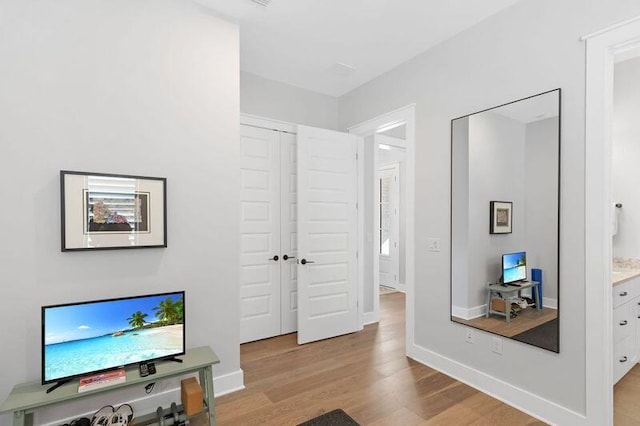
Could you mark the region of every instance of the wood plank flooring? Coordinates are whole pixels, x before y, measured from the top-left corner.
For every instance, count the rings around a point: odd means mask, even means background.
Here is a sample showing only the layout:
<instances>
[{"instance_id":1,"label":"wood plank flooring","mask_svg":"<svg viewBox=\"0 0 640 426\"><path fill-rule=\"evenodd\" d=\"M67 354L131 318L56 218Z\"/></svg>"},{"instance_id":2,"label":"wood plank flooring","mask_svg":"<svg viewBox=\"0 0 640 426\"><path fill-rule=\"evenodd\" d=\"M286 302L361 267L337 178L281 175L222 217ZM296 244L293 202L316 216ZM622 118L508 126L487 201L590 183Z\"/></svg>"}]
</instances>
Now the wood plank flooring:
<instances>
[{"instance_id":1,"label":"wood plank flooring","mask_svg":"<svg viewBox=\"0 0 640 426\"><path fill-rule=\"evenodd\" d=\"M453 321L491 332L507 337L512 337L523 332L536 327L557 318L557 310L544 307L539 311L533 308L523 309L516 318L512 318L508 324L504 316L492 315L487 318L483 316L471 320L467 320L457 317L453 317Z\"/></svg>"},{"instance_id":2,"label":"wood plank flooring","mask_svg":"<svg viewBox=\"0 0 640 426\"><path fill-rule=\"evenodd\" d=\"M640 425L640 364L636 364L614 387L614 422L615 426L636 426Z\"/></svg>"},{"instance_id":3,"label":"wood plank flooring","mask_svg":"<svg viewBox=\"0 0 640 426\"><path fill-rule=\"evenodd\" d=\"M336 408L341 408L362 425L510 425L542 425L543 423L503 403L430 368L405 357L405 301L404 294L398 292L381 296L381 323L368 326L361 332L300 346L296 345L296 334L241 345L241 363L245 376L245 390L216 398L217 425L295 425Z\"/></svg>"}]
</instances>

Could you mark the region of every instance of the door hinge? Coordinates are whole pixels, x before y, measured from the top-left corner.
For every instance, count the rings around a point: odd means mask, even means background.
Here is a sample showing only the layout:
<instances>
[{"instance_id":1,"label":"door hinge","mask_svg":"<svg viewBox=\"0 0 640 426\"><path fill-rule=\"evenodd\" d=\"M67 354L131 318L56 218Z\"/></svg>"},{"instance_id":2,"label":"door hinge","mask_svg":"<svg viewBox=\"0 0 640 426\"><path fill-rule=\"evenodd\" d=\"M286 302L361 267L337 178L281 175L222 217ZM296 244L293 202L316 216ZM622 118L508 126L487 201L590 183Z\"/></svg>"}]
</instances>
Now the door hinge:
<instances>
[{"instance_id":1,"label":"door hinge","mask_svg":"<svg viewBox=\"0 0 640 426\"><path fill-rule=\"evenodd\" d=\"M356 153L355 155L356 161L358 158L358 153Z\"/></svg>"}]
</instances>

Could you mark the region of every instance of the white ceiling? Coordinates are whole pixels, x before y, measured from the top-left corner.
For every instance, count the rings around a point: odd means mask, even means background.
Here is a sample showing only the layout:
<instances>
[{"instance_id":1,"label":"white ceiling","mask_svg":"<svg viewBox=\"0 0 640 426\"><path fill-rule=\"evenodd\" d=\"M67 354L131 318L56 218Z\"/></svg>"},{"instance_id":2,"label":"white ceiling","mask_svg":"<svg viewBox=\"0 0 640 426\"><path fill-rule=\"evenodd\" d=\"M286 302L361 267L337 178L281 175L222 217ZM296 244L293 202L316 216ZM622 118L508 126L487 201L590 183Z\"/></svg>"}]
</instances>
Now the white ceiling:
<instances>
[{"instance_id":1,"label":"white ceiling","mask_svg":"<svg viewBox=\"0 0 640 426\"><path fill-rule=\"evenodd\" d=\"M557 92L551 92L515 102L490 110L495 113L520 122L526 124L545 119L559 116L559 104Z\"/></svg>"},{"instance_id":2,"label":"white ceiling","mask_svg":"<svg viewBox=\"0 0 640 426\"><path fill-rule=\"evenodd\" d=\"M367 82L426 50L520 0L273 0L265 7L248 0L196 0L240 24L240 57L242 70L270 79L333 96L339 96ZM343 64L356 68L349 74L345 68L336 69L336 64Z\"/></svg>"}]
</instances>

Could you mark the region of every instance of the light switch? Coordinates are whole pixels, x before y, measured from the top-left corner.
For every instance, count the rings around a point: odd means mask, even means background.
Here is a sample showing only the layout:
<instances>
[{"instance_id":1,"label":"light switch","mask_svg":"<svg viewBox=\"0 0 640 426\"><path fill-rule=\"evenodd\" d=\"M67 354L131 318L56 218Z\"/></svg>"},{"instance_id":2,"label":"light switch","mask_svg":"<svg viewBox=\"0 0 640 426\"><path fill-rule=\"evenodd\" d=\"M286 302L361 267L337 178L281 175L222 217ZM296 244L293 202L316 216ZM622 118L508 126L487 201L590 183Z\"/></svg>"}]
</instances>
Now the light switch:
<instances>
[{"instance_id":1,"label":"light switch","mask_svg":"<svg viewBox=\"0 0 640 426\"><path fill-rule=\"evenodd\" d=\"M440 252L441 250L441 242L439 238L428 238L428 250L431 251L436 252Z\"/></svg>"}]
</instances>

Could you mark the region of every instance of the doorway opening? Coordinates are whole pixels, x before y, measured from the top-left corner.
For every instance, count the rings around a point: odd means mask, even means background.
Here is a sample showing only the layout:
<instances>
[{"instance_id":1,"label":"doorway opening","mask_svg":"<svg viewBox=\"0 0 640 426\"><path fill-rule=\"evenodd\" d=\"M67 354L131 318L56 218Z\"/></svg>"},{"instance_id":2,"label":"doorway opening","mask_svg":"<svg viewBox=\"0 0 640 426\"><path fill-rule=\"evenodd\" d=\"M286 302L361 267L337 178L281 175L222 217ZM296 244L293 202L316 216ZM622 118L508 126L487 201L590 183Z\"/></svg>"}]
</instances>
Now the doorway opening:
<instances>
[{"instance_id":1,"label":"doorway opening","mask_svg":"<svg viewBox=\"0 0 640 426\"><path fill-rule=\"evenodd\" d=\"M415 136L415 105L405 107L349 128L349 133L364 137L364 145L359 153L363 167L360 177L361 181L358 204L363 207L359 209L360 245L359 250L360 256L361 320L363 325L381 321L380 298L396 292L404 292L406 296L401 298L406 304L405 315L406 353L410 354L414 345L414 294L413 290L414 270L414 208L415 168L414 160Z\"/></svg>"},{"instance_id":2,"label":"doorway opening","mask_svg":"<svg viewBox=\"0 0 640 426\"><path fill-rule=\"evenodd\" d=\"M593 424L613 424L613 388L616 363L627 362L629 357L616 359L614 345L623 342L616 333L613 310L618 308L620 293L631 294L624 289L615 297L614 275L612 271L614 250L612 236L615 204L625 204L614 200L612 153L614 149L614 65L618 57L640 47L640 16L583 37L587 41L586 84L585 205L585 288L587 333L586 338L586 385L587 411L592 413L589 417ZM616 321L619 325L625 321L619 321L616 314ZM620 226L618 233L623 232Z\"/></svg>"}]
</instances>

